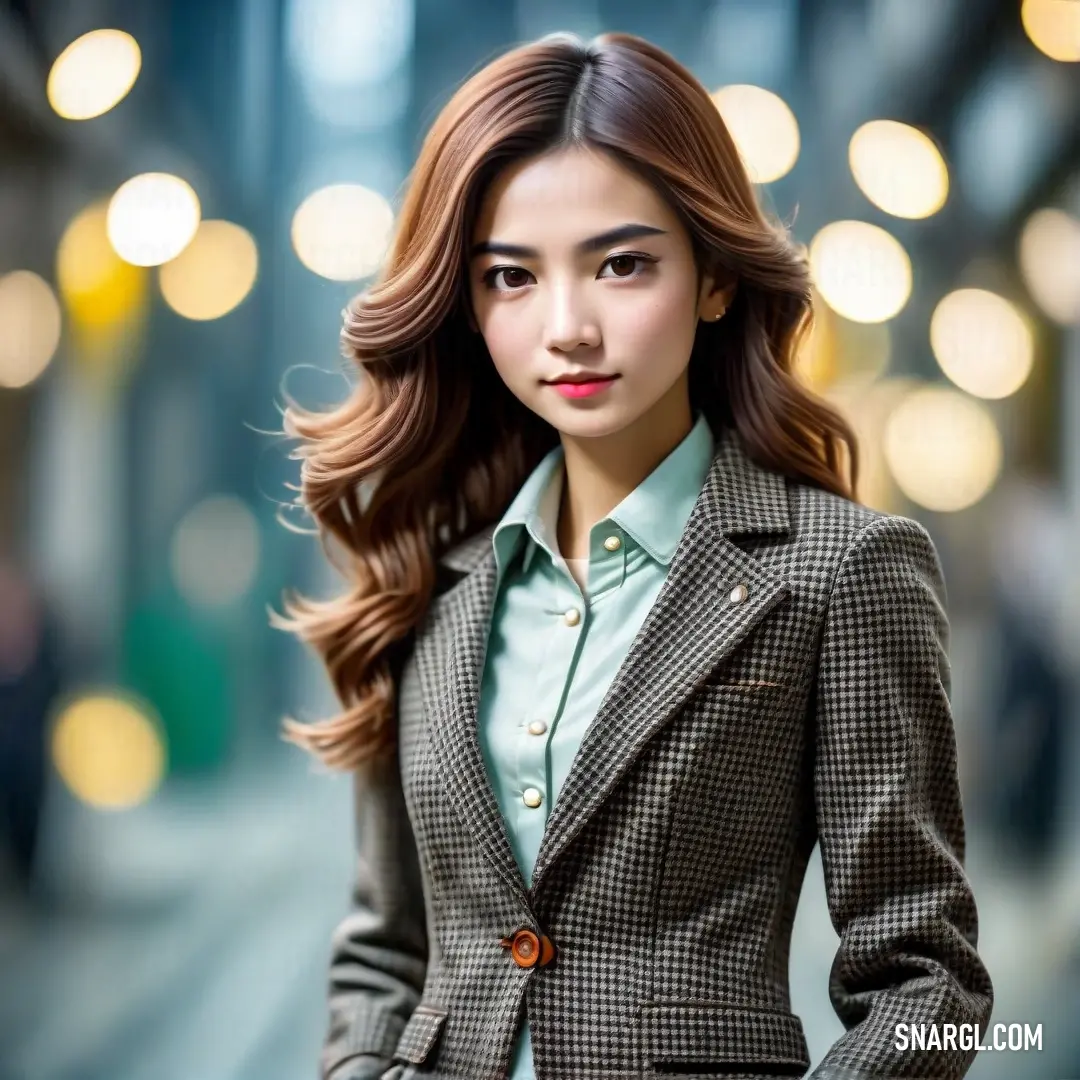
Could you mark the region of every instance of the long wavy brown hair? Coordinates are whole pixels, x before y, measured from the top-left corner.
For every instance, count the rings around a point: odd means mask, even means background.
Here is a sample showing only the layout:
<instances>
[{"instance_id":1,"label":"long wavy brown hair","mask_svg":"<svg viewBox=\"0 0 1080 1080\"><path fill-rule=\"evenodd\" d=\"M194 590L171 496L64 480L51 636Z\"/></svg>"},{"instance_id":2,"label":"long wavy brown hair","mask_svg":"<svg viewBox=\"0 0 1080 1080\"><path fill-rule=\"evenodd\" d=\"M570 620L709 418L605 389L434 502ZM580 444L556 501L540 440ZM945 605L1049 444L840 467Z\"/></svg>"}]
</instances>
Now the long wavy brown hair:
<instances>
[{"instance_id":1,"label":"long wavy brown hair","mask_svg":"<svg viewBox=\"0 0 1080 1080\"><path fill-rule=\"evenodd\" d=\"M509 392L469 320L466 250L480 201L496 174L512 162L566 145L585 144L608 153L651 183L687 226L700 268L737 278L737 293L723 321L699 325L689 367L691 406L703 412L714 433L732 425L755 461L803 482L854 499L857 470L856 435L837 411L802 385L793 371L797 349L813 318L806 253L762 209L732 139L706 90L691 73L655 45L626 34L604 34L588 44L570 35L551 35L502 55L465 82L434 121L412 171L382 274L344 313L343 350L363 371L345 402L321 414L290 405L284 412L285 433L303 441L291 455L302 460L299 502L314 516L326 555L349 582L345 595L326 601L286 597L287 617L272 613L271 622L314 646L328 671L344 711L321 724L284 721L284 735L334 768L351 768L393 747L399 667L436 588L436 563L449 547L499 519L525 479L560 435Z\"/></svg>"}]
</instances>

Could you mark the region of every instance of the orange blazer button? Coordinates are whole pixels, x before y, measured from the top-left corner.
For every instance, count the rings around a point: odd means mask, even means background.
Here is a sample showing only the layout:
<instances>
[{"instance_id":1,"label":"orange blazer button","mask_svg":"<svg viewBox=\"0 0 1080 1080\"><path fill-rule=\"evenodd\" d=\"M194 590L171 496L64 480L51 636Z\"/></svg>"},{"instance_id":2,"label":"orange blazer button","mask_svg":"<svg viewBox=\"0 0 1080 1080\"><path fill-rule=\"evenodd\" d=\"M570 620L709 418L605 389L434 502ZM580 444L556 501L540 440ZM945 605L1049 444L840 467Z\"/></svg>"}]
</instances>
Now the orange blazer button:
<instances>
[{"instance_id":1,"label":"orange blazer button","mask_svg":"<svg viewBox=\"0 0 1080 1080\"><path fill-rule=\"evenodd\" d=\"M512 958L517 965L524 968L531 968L538 963L543 966L551 962L555 954L554 945L547 936L539 936L529 929L523 929L516 932L512 937L502 939L500 943L503 947L509 947Z\"/></svg>"}]
</instances>

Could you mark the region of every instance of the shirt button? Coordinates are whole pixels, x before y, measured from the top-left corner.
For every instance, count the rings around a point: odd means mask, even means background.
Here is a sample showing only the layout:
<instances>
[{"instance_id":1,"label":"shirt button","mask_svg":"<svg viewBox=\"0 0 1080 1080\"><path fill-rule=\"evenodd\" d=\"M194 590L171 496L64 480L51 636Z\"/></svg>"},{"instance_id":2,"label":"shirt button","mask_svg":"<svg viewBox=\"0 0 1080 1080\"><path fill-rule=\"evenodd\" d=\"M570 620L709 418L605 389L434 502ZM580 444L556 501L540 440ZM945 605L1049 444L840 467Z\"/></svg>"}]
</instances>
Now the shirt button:
<instances>
[{"instance_id":1,"label":"shirt button","mask_svg":"<svg viewBox=\"0 0 1080 1080\"><path fill-rule=\"evenodd\" d=\"M542 796L540 791L532 786L524 790L522 797L524 804L531 808L536 808L540 806L542 802Z\"/></svg>"},{"instance_id":2,"label":"shirt button","mask_svg":"<svg viewBox=\"0 0 1080 1080\"><path fill-rule=\"evenodd\" d=\"M567 626L576 626L580 621L580 611L576 608L569 608L564 614L564 620Z\"/></svg>"},{"instance_id":3,"label":"shirt button","mask_svg":"<svg viewBox=\"0 0 1080 1080\"><path fill-rule=\"evenodd\" d=\"M547 730L547 723L543 720L534 720L529 723L528 728L529 733L533 735L543 735Z\"/></svg>"},{"instance_id":4,"label":"shirt button","mask_svg":"<svg viewBox=\"0 0 1080 1080\"><path fill-rule=\"evenodd\" d=\"M617 536L613 535L605 539L604 544L605 549L611 552L617 551L621 546L621 539Z\"/></svg>"},{"instance_id":5,"label":"shirt button","mask_svg":"<svg viewBox=\"0 0 1080 1080\"><path fill-rule=\"evenodd\" d=\"M731 602L735 604L743 602L748 597L748 590L745 584L738 584L731 592L729 598Z\"/></svg>"}]
</instances>

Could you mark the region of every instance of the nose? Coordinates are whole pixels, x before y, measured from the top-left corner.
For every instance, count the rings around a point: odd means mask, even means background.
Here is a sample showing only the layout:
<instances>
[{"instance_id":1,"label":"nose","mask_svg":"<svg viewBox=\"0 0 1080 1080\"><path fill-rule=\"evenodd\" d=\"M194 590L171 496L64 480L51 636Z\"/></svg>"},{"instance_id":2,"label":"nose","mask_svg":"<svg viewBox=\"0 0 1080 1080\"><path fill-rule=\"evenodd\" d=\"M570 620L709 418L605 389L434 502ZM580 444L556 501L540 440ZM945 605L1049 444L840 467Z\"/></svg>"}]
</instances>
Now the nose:
<instances>
[{"instance_id":1,"label":"nose","mask_svg":"<svg viewBox=\"0 0 1080 1080\"><path fill-rule=\"evenodd\" d=\"M571 352L582 347L596 348L601 342L599 324L595 314L581 293L570 283L554 285L551 290L545 325L545 345L551 351Z\"/></svg>"}]
</instances>

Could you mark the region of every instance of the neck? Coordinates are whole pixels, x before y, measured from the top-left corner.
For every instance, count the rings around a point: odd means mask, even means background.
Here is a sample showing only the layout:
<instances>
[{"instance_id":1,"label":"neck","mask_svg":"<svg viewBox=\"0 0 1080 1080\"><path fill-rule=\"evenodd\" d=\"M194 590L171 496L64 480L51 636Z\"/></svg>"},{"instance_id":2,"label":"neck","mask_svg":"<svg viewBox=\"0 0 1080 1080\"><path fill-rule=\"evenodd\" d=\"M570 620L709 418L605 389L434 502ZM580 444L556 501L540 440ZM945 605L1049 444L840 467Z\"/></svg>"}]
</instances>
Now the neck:
<instances>
[{"instance_id":1,"label":"neck","mask_svg":"<svg viewBox=\"0 0 1080 1080\"><path fill-rule=\"evenodd\" d=\"M691 431L694 419L686 391L679 395L669 394L635 422L609 435L590 438L562 435L565 473L559 510L557 536L560 552L564 558L583 558L589 555L589 532L594 524L605 517L651 473Z\"/></svg>"}]
</instances>

